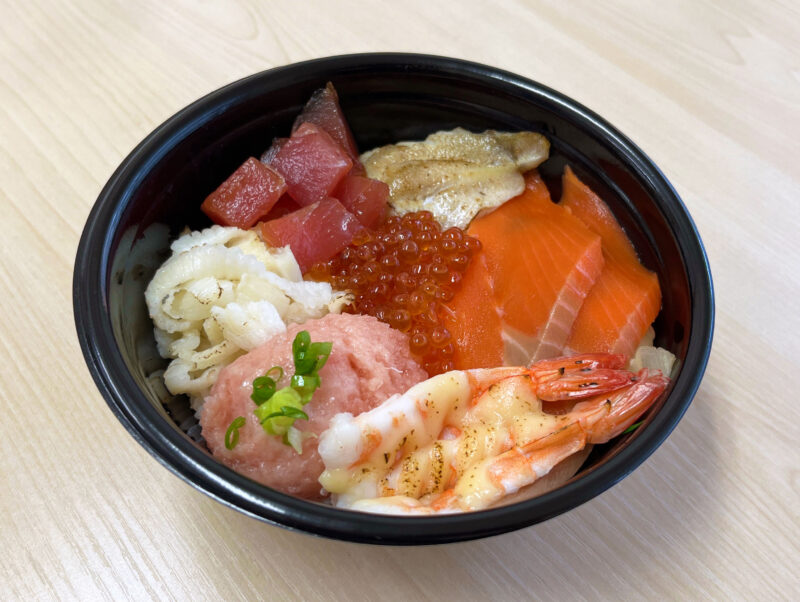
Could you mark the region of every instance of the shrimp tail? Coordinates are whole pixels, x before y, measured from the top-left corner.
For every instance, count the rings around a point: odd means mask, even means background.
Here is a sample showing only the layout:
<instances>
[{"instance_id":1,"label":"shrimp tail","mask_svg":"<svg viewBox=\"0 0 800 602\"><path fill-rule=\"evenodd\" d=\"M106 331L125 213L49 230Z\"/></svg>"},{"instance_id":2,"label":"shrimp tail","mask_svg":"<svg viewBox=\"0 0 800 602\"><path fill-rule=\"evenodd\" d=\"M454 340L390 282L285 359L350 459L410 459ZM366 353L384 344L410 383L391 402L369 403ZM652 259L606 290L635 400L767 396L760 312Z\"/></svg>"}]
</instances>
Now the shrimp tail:
<instances>
[{"instance_id":1,"label":"shrimp tail","mask_svg":"<svg viewBox=\"0 0 800 602\"><path fill-rule=\"evenodd\" d=\"M643 369L636 376L636 381L631 385L605 399L601 396L593 400L579 403L572 409L575 414L595 414L600 407L607 410L600 417L589 421L590 425L587 429L589 443L605 443L619 435L639 418L650 407L666 388L670 381L658 371L650 371Z\"/></svg>"},{"instance_id":2,"label":"shrimp tail","mask_svg":"<svg viewBox=\"0 0 800 602\"><path fill-rule=\"evenodd\" d=\"M557 379L566 373L586 371L593 369L602 368L615 370L623 368L627 362L626 356L620 354L600 353L589 353L542 360L534 363L528 368L531 374L537 382Z\"/></svg>"},{"instance_id":3,"label":"shrimp tail","mask_svg":"<svg viewBox=\"0 0 800 602\"><path fill-rule=\"evenodd\" d=\"M601 368L588 368L584 371L567 373L557 379L537 384L536 393L539 398L545 401L554 401L575 400L613 392L634 382L635 377L634 373L624 370Z\"/></svg>"},{"instance_id":4,"label":"shrimp tail","mask_svg":"<svg viewBox=\"0 0 800 602\"><path fill-rule=\"evenodd\" d=\"M627 359L623 354L594 353L543 360L530 365L529 372L534 382L537 396L544 401L554 401L577 400L610 393L633 382L633 373L623 369Z\"/></svg>"}]
</instances>

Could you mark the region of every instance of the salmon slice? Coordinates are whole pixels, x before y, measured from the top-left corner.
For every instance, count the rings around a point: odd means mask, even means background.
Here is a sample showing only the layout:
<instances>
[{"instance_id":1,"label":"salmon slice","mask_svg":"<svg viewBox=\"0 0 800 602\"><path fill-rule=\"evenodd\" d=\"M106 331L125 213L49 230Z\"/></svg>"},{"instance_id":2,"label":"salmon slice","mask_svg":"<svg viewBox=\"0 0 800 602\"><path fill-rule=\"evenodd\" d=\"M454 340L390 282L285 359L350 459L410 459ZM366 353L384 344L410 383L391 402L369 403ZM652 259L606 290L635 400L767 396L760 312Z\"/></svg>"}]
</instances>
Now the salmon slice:
<instances>
[{"instance_id":1,"label":"salmon slice","mask_svg":"<svg viewBox=\"0 0 800 602\"><path fill-rule=\"evenodd\" d=\"M467 232L481 241L483 249L475 255L466 272L461 287L442 315L443 322L451 333L456 347L454 361L456 369L518 365L561 354L584 299L601 272L604 263L599 236L592 232L567 210L551 201L548 191L537 172L528 172L524 192L487 215L474 219Z\"/></svg>"},{"instance_id":2,"label":"salmon slice","mask_svg":"<svg viewBox=\"0 0 800 602\"><path fill-rule=\"evenodd\" d=\"M632 244L606 204L567 167L562 178L563 190L560 204L567 208L591 230L601 236L605 266L600 276L586 298L576 319L566 347L572 352L606 352L631 356L659 312L661 304L661 294L657 276L642 266Z\"/></svg>"},{"instance_id":3,"label":"salmon slice","mask_svg":"<svg viewBox=\"0 0 800 602\"><path fill-rule=\"evenodd\" d=\"M486 368L504 365L504 344L502 336L503 324L498 308L494 301L490 275L484 253L480 252L474 256L465 273L457 293L451 301L443 307L440 317L444 325L451 333L455 349L453 360L455 369Z\"/></svg>"}]
</instances>

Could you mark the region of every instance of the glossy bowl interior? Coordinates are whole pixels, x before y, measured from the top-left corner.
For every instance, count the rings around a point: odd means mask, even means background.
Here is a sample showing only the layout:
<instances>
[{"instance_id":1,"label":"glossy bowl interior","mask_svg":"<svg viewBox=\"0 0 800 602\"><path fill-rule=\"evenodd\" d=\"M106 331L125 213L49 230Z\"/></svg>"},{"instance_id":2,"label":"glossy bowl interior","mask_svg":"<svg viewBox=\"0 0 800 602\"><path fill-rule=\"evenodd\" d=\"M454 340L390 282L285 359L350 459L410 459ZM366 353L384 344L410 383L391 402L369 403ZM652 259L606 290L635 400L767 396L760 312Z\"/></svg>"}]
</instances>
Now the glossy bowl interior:
<instances>
[{"instance_id":1,"label":"glossy bowl interior","mask_svg":"<svg viewBox=\"0 0 800 602\"><path fill-rule=\"evenodd\" d=\"M77 253L73 283L75 320L85 359L101 393L124 426L161 463L199 489L246 514L289 528L346 540L399 544L437 543L489 536L539 522L579 505L613 485L646 459L673 429L691 401L705 369L713 328L713 299L710 273L701 241L682 202L660 171L635 145L598 116L573 101L537 83L488 67L447 58L398 54L372 54L328 58L278 68L243 79L202 98L161 125L126 158L103 189L89 217ZM153 272L167 256L169 243L186 225L194 230L210 225L198 206L247 156L259 156L275 136L287 136L293 120L311 93L329 81L334 83L361 150L403 139L419 139L434 131L462 126L470 129L537 130L551 139L551 158L539 169L558 199L560 174L566 162L607 201L635 244L644 263L658 274L663 293L663 308L656 324L656 343L672 351L680 360L669 392L648 415L644 427L603 446L597 446L578 475L561 488L534 499L482 512L438 517L406 518L356 513L290 497L242 477L213 459L205 448L185 398L170 398L156 374L166 364L157 353L142 293Z\"/></svg>"}]
</instances>

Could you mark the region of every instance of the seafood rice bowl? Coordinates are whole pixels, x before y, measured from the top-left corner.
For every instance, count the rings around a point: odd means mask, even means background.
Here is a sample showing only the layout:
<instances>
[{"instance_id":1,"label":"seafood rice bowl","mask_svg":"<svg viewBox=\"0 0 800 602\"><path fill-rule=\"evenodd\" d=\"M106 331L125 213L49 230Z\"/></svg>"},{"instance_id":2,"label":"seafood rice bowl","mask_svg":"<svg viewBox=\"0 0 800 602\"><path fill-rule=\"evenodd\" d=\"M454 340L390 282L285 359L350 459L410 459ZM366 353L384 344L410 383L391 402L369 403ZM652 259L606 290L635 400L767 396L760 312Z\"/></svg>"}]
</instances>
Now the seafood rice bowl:
<instances>
[{"instance_id":1,"label":"seafood rice bowl","mask_svg":"<svg viewBox=\"0 0 800 602\"><path fill-rule=\"evenodd\" d=\"M447 541L496 533L543 519L583 501L626 474L660 443L683 413L700 378L710 343L710 279L675 256L676 244L706 265L699 238L673 235L675 223L691 223L670 187L625 175L630 160L649 171L646 157L611 129L602 134L629 148L601 172L585 158L611 147L597 146L597 118L576 105L552 104L553 93L513 77L500 84L489 69L428 57L407 57L422 70L397 70L389 55L377 57L371 80L355 78L353 56L310 64L302 86L275 100L284 110L256 102L293 66L234 84L184 111L143 144L112 179L89 220L76 266L76 319L87 360L104 348L123 353L122 363L103 354L92 373L116 413L156 456L197 486L257 516L314 532L363 541L396 542ZM105 292L113 318L108 323L89 320L77 277L95 269L85 249L108 223L110 198L122 198ZM465 69L465 97L495 106L494 111L446 110L425 100L451 86L444 72ZM158 164L137 161L167 139L173 145ZM237 108L221 115L207 109L231 94ZM559 121L582 125L567 145L559 133ZM404 97L373 95L370 88L404 90ZM134 402L119 401L120 377L133 394ZM379 124L393 114L395 136ZM147 211L142 203L147 195L156 200ZM691 276L699 286L677 286ZM695 339L706 328L707 341Z\"/></svg>"}]
</instances>

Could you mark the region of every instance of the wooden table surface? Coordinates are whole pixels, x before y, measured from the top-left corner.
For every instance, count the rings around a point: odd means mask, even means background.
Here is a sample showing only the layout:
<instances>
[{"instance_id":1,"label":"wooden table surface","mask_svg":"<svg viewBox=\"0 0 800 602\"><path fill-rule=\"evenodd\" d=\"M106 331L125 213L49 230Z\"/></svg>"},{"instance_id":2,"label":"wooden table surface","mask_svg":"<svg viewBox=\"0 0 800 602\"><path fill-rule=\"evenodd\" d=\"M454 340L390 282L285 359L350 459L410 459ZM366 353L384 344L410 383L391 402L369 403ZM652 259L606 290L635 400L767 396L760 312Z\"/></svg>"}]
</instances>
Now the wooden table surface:
<instances>
[{"instance_id":1,"label":"wooden table surface","mask_svg":"<svg viewBox=\"0 0 800 602\"><path fill-rule=\"evenodd\" d=\"M0 402L0 599L198 599L417 600L466 599L797 599L800 531L800 411L796 394L800 295L800 168L800 6L789 0L712 2L708 0L630 2L463 1L446 5L423 0L396 2L72 2L1 0L0 5L0 247ZM675 432L642 467L609 491L573 511L535 527L481 541L416 549L366 546L318 539L259 523L213 501L168 472L140 447L108 410L85 367L74 330L71 303L72 266L81 228L101 187L127 153L160 122L203 94L253 72L313 57L378 50L416 51L461 57L508 69L556 88L605 116L654 158L683 197L707 246L716 288L716 330L712 356L699 393Z\"/></svg>"}]
</instances>

